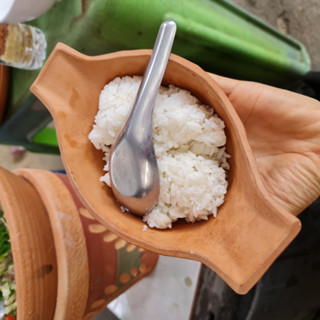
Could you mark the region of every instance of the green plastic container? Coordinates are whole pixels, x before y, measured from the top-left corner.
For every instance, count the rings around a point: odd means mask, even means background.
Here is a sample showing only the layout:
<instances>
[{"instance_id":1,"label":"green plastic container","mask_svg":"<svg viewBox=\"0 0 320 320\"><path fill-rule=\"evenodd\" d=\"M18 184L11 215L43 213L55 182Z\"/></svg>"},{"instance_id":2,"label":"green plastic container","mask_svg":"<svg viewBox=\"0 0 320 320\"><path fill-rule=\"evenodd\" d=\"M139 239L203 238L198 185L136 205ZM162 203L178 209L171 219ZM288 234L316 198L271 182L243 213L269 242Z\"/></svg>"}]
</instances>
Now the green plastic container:
<instances>
[{"instance_id":1,"label":"green plastic container","mask_svg":"<svg viewBox=\"0 0 320 320\"><path fill-rule=\"evenodd\" d=\"M242 79L248 79L284 87L291 86L310 70L310 60L306 51L302 44L295 40L284 35L228 1L222 0L161 0L156 1L144 0L135 1L131 0L111 0L106 1L96 1L90 5L84 19L79 25L81 37L72 42L73 46L81 50L81 44L93 34L97 42L92 46L84 51L89 54L95 54L100 51L101 39L106 43L117 48L151 48L153 44L159 26L164 19L173 19L177 24L177 34L174 46L173 52L199 64L205 70ZM89 28L90 22L94 22Z\"/></svg>"},{"instance_id":2,"label":"green plastic container","mask_svg":"<svg viewBox=\"0 0 320 320\"><path fill-rule=\"evenodd\" d=\"M48 43L48 56L58 42L63 42L85 54L92 55L98 55L119 50L147 48L152 48L161 22L167 19L174 19L177 25L177 32L173 52L196 63L207 71L235 78L256 81L287 88L292 87L301 81L302 76L310 70L310 59L303 45L297 41L283 34L226 0L90 0L86 1L76 0L63 0L55 5L48 13L29 23L42 29L46 35ZM7 119L20 109L30 98L29 88L39 71L26 71L12 68L10 89L7 115ZM34 133L32 143L36 145L32 148L35 152L40 141L39 151L44 150L46 138L50 147L56 144L56 138L52 139L52 129L47 137L44 133L38 135ZM5 143L6 139L0 127L0 141Z\"/></svg>"}]
</instances>

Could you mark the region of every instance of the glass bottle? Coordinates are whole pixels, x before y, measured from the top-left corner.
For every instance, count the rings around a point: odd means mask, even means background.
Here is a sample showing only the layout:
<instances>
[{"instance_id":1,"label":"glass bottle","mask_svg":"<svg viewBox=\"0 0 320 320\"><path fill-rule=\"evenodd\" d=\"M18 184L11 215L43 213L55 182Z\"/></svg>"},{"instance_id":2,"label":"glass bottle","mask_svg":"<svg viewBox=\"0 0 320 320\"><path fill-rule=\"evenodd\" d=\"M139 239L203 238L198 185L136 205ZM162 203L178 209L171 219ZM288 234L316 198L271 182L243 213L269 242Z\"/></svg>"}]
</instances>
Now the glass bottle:
<instances>
[{"instance_id":1,"label":"glass bottle","mask_svg":"<svg viewBox=\"0 0 320 320\"><path fill-rule=\"evenodd\" d=\"M40 29L24 24L18 23L16 24L0 24L0 63L13 67L29 70L32 70L41 68L46 57L46 47L47 45L44 33Z\"/></svg>"}]
</instances>

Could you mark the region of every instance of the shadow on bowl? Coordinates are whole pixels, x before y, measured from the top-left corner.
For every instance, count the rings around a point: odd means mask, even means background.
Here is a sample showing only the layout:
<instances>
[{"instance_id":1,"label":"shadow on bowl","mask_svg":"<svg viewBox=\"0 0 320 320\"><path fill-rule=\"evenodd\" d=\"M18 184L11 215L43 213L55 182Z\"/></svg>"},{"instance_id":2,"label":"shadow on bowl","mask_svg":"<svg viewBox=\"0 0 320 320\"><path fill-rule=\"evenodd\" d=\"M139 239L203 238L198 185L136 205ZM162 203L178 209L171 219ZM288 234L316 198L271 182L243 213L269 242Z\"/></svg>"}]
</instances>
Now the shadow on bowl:
<instances>
[{"instance_id":1,"label":"shadow on bowl","mask_svg":"<svg viewBox=\"0 0 320 320\"><path fill-rule=\"evenodd\" d=\"M143 229L144 223L140 218L121 211L110 189L98 180L103 173L102 152L95 149L88 138L97 112L99 95L105 84L119 76L143 75L145 69L151 54L151 50L123 51L95 57L88 57L62 44L58 44L31 88L32 92L41 100L51 113L55 122L62 159L69 178L76 192L92 215L115 234L135 244L160 254L196 260L200 261L210 267L238 293L244 294L256 283L272 263L300 231L300 223L298 219L287 212L274 202L261 183L254 158L241 122L229 100L210 76L198 66L176 55L171 55L162 84L172 84L190 91L204 103L212 107L225 123L227 138L227 151L231 156L230 163L231 169L228 176L229 186L224 203L219 209L217 218L211 218L205 222L175 224L171 230Z\"/></svg>"}]
</instances>

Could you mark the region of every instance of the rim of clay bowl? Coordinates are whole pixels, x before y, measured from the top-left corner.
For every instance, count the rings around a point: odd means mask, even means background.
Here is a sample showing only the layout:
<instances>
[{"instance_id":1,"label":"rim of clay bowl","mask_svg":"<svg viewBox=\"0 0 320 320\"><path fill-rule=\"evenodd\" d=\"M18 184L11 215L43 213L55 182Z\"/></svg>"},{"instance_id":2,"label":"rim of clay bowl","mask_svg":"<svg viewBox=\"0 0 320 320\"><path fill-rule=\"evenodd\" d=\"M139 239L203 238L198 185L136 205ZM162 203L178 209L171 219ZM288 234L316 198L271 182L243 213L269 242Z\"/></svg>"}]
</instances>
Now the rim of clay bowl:
<instances>
[{"instance_id":1,"label":"rim of clay bowl","mask_svg":"<svg viewBox=\"0 0 320 320\"><path fill-rule=\"evenodd\" d=\"M245 293L254 285L277 257L299 232L300 228L299 220L279 206L269 195L261 182L253 155L243 126L231 103L222 90L206 72L198 66L187 60L171 54L163 82L174 84L190 91L203 102L212 106L226 124L227 140L227 152L231 153L231 169L229 173L229 186L224 203L220 208L216 219L211 218L205 222L198 222L194 224L178 223L170 230L143 229L144 224L141 219L121 212L110 190L98 180L103 173L102 152L95 149L88 138L98 107L98 97L104 85L117 76L128 75L142 75L150 57L151 50L143 50L123 51L95 57L86 56L63 44L58 44L30 89L46 106L54 118L63 162L70 181L81 200L94 217L116 234L137 245L161 254L197 260L207 265L216 272L238 293ZM52 87L55 77L59 79L57 86ZM81 127L76 120L82 119Z\"/></svg>"},{"instance_id":2,"label":"rim of clay bowl","mask_svg":"<svg viewBox=\"0 0 320 320\"><path fill-rule=\"evenodd\" d=\"M53 172L35 169L18 169L13 172L22 177L32 184L39 194L47 210L51 225L57 258L58 272L58 282L57 301L54 319L58 320L62 319L75 320L81 319L84 315L88 296L89 278L88 258L87 254L86 243L80 218L72 197L69 191L62 181Z\"/></svg>"},{"instance_id":3,"label":"rim of clay bowl","mask_svg":"<svg viewBox=\"0 0 320 320\"><path fill-rule=\"evenodd\" d=\"M43 319L53 317L56 305L57 289L57 268L56 253L54 249L54 242L50 224L46 209L38 193L32 185L24 179L0 167L0 200L8 226L15 271L17 303L17 314L19 318L33 320L35 315Z\"/></svg>"}]
</instances>

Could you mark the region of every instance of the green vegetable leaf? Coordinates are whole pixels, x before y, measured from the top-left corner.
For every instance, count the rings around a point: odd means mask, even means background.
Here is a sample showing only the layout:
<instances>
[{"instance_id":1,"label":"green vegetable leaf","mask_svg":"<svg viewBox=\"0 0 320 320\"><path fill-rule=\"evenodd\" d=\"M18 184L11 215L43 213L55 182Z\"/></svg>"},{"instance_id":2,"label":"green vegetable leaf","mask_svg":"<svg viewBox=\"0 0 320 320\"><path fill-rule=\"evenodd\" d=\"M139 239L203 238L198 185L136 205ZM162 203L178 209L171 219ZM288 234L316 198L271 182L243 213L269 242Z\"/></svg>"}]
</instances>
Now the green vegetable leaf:
<instances>
[{"instance_id":1,"label":"green vegetable leaf","mask_svg":"<svg viewBox=\"0 0 320 320\"><path fill-rule=\"evenodd\" d=\"M11 247L9 235L8 231L7 224L4 217L3 211L0 208L0 263L3 261L6 256L10 253L11 249Z\"/></svg>"}]
</instances>

